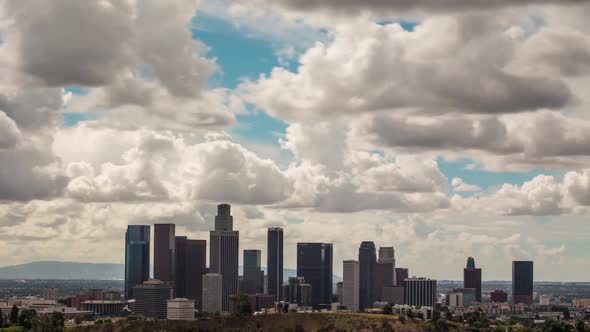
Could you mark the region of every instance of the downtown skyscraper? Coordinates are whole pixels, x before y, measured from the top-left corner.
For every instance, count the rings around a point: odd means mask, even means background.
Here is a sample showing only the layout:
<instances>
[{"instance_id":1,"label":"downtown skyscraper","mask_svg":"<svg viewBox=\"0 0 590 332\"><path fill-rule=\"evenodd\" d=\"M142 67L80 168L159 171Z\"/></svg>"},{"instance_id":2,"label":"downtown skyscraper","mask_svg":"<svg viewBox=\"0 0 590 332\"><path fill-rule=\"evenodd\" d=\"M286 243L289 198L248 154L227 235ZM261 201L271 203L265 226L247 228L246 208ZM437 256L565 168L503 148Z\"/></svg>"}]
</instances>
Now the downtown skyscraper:
<instances>
[{"instance_id":1,"label":"downtown skyscraper","mask_svg":"<svg viewBox=\"0 0 590 332\"><path fill-rule=\"evenodd\" d=\"M175 224L154 224L154 278L161 281L172 284L174 282L175 268L175 263L176 257L175 252L176 248L175 243Z\"/></svg>"},{"instance_id":2,"label":"downtown skyscraper","mask_svg":"<svg viewBox=\"0 0 590 332\"><path fill-rule=\"evenodd\" d=\"M271 294L275 296L275 301L279 301L282 297L281 295L283 280L283 229L279 227L269 228L267 238L267 284L268 294Z\"/></svg>"},{"instance_id":3,"label":"downtown skyscraper","mask_svg":"<svg viewBox=\"0 0 590 332\"><path fill-rule=\"evenodd\" d=\"M321 304L330 304L332 295L333 254L333 246L329 243L297 243L297 277L303 277L306 282L312 285L312 305L315 309Z\"/></svg>"},{"instance_id":4,"label":"downtown skyscraper","mask_svg":"<svg viewBox=\"0 0 590 332\"><path fill-rule=\"evenodd\" d=\"M512 270L512 302L515 304L521 303L529 305L533 303L533 284L534 280L533 261L513 261Z\"/></svg>"},{"instance_id":5,"label":"downtown skyscraper","mask_svg":"<svg viewBox=\"0 0 590 332\"><path fill-rule=\"evenodd\" d=\"M247 294L259 294L264 292L264 273L261 267L261 251L259 250L248 249L243 251L243 276L242 283L240 287L240 292Z\"/></svg>"},{"instance_id":6,"label":"downtown skyscraper","mask_svg":"<svg viewBox=\"0 0 590 332\"><path fill-rule=\"evenodd\" d=\"M377 261L375 244L371 241L363 241L360 246L358 256L360 274L359 279L360 283L359 288L360 301L359 305L362 312L365 309L372 308L375 300L375 292L373 284Z\"/></svg>"},{"instance_id":7,"label":"downtown skyscraper","mask_svg":"<svg viewBox=\"0 0 590 332\"><path fill-rule=\"evenodd\" d=\"M469 289L475 289L475 301L480 302L482 301L482 272L481 268L475 268L475 262L473 257L469 257L467 263L466 267L464 270L464 288Z\"/></svg>"},{"instance_id":8,"label":"downtown skyscraper","mask_svg":"<svg viewBox=\"0 0 590 332\"><path fill-rule=\"evenodd\" d=\"M206 240L195 240L189 239L185 236L177 236L175 240L176 250L176 269L174 286L176 297L189 299L195 301L195 306L198 310L202 308L202 278L206 271L206 248L207 244Z\"/></svg>"},{"instance_id":9,"label":"downtown skyscraper","mask_svg":"<svg viewBox=\"0 0 590 332\"><path fill-rule=\"evenodd\" d=\"M146 225L129 225L125 234L125 281L124 290L126 299L130 299L134 298L133 292L133 288L138 285L149 279L150 263L150 226Z\"/></svg>"},{"instance_id":10,"label":"downtown skyscraper","mask_svg":"<svg viewBox=\"0 0 590 332\"><path fill-rule=\"evenodd\" d=\"M222 275L222 307L224 311L229 311L230 307L230 296L234 294L238 293L239 279L238 273L239 255L239 232L233 230L233 218L230 205L221 203L218 207L218 214L215 218L215 230L210 232L210 272Z\"/></svg>"}]
</instances>

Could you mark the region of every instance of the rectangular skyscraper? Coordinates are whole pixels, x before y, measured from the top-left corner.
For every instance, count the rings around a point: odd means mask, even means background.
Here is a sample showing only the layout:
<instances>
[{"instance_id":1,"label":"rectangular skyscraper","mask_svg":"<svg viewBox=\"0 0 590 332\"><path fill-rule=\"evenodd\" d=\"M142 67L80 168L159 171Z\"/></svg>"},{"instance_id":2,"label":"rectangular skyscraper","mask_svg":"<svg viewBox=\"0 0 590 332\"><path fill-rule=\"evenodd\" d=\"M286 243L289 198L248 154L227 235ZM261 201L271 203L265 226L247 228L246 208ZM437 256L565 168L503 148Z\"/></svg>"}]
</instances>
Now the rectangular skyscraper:
<instances>
[{"instance_id":1,"label":"rectangular skyscraper","mask_svg":"<svg viewBox=\"0 0 590 332\"><path fill-rule=\"evenodd\" d=\"M261 250L243 250L243 276L242 287L240 292L247 294L258 294L263 293L264 289L264 273L261 268Z\"/></svg>"},{"instance_id":2,"label":"rectangular skyscraper","mask_svg":"<svg viewBox=\"0 0 590 332\"><path fill-rule=\"evenodd\" d=\"M330 304L332 295L333 250L332 244L326 243L297 243L297 276L304 278L306 282L310 284L312 288L312 306L317 308L321 304Z\"/></svg>"},{"instance_id":3,"label":"rectangular skyscraper","mask_svg":"<svg viewBox=\"0 0 590 332\"><path fill-rule=\"evenodd\" d=\"M203 297L203 301L202 308L203 312L212 313L220 313L223 311L222 304L222 289L223 279L222 275L214 273L210 273L203 275L202 280L203 290L202 288Z\"/></svg>"},{"instance_id":4,"label":"rectangular skyscraper","mask_svg":"<svg viewBox=\"0 0 590 332\"><path fill-rule=\"evenodd\" d=\"M195 301L195 306L198 310L202 308L202 277L206 272L206 240L191 240L183 236L175 239L176 247L176 262L175 283L176 297L189 299Z\"/></svg>"},{"instance_id":5,"label":"rectangular skyscraper","mask_svg":"<svg viewBox=\"0 0 590 332\"><path fill-rule=\"evenodd\" d=\"M360 297L360 301L359 305L361 311L372 308L375 300L373 283L374 281L375 270L377 261L375 244L371 241L363 241L359 249L358 257L360 273L360 283L359 287Z\"/></svg>"},{"instance_id":6,"label":"rectangular skyscraper","mask_svg":"<svg viewBox=\"0 0 590 332\"><path fill-rule=\"evenodd\" d=\"M343 280L342 301L342 305L346 306L349 311L355 312L359 312L359 265L358 261L352 260L345 260L343 263Z\"/></svg>"},{"instance_id":7,"label":"rectangular skyscraper","mask_svg":"<svg viewBox=\"0 0 590 332\"><path fill-rule=\"evenodd\" d=\"M154 279L170 283L174 283L175 265L175 224L154 224Z\"/></svg>"},{"instance_id":8,"label":"rectangular skyscraper","mask_svg":"<svg viewBox=\"0 0 590 332\"><path fill-rule=\"evenodd\" d=\"M533 303L533 284L534 280L533 267L533 261L513 261L512 272L512 300L514 304L521 303L529 305Z\"/></svg>"},{"instance_id":9,"label":"rectangular skyscraper","mask_svg":"<svg viewBox=\"0 0 590 332\"><path fill-rule=\"evenodd\" d=\"M271 294L275 296L275 301L278 301L282 298L281 293L283 281L283 228L268 228L267 245L267 286L268 294Z\"/></svg>"},{"instance_id":10,"label":"rectangular skyscraper","mask_svg":"<svg viewBox=\"0 0 590 332\"><path fill-rule=\"evenodd\" d=\"M215 230L210 232L210 272L222 275L222 305L223 311L229 311L230 307L230 296L238 292L239 280L238 270L239 254L239 231L233 231L233 218L231 215L230 205L226 204L222 204L218 206L218 214L215 218Z\"/></svg>"},{"instance_id":11,"label":"rectangular skyscraper","mask_svg":"<svg viewBox=\"0 0 590 332\"><path fill-rule=\"evenodd\" d=\"M394 273L393 262L377 262L375 266L375 273L373 279L373 288L374 300L380 302L384 301L383 298L383 292L385 287L393 287Z\"/></svg>"},{"instance_id":12,"label":"rectangular skyscraper","mask_svg":"<svg viewBox=\"0 0 590 332\"><path fill-rule=\"evenodd\" d=\"M468 259L466 268L464 270L464 288L471 289L475 289L475 301L480 302L482 301L481 291L482 281L482 273L481 268L476 268L474 258L470 257Z\"/></svg>"},{"instance_id":13,"label":"rectangular skyscraper","mask_svg":"<svg viewBox=\"0 0 590 332\"><path fill-rule=\"evenodd\" d=\"M150 226L146 225L129 225L125 234L125 299L133 299L133 288L138 285L149 279L150 261Z\"/></svg>"},{"instance_id":14,"label":"rectangular skyscraper","mask_svg":"<svg viewBox=\"0 0 590 332\"><path fill-rule=\"evenodd\" d=\"M395 276L396 278L395 269L395 250L393 246L389 247L380 247L379 250L379 255L378 262L383 263L391 263L393 268L392 274L393 276L392 285L396 285L396 283Z\"/></svg>"}]
</instances>

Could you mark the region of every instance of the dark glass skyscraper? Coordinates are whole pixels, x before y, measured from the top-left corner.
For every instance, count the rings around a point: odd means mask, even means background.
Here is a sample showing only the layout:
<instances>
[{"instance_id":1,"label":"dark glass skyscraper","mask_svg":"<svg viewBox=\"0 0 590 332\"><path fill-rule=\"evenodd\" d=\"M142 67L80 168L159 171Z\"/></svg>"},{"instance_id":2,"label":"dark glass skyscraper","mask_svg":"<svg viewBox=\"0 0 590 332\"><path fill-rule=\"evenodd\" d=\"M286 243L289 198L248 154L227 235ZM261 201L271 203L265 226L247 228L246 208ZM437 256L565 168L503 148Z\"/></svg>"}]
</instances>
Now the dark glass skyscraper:
<instances>
[{"instance_id":1,"label":"dark glass skyscraper","mask_svg":"<svg viewBox=\"0 0 590 332\"><path fill-rule=\"evenodd\" d=\"M174 283L175 265L175 224L154 224L154 279L170 283Z\"/></svg>"},{"instance_id":2,"label":"dark glass skyscraper","mask_svg":"<svg viewBox=\"0 0 590 332\"><path fill-rule=\"evenodd\" d=\"M261 268L261 250L243 250L243 274L242 287L240 290L240 292L248 294L258 294L264 292L264 273Z\"/></svg>"},{"instance_id":3,"label":"dark glass skyscraper","mask_svg":"<svg viewBox=\"0 0 590 332\"><path fill-rule=\"evenodd\" d=\"M267 282L268 294L274 295L277 302L282 298L281 295L283 280L283 229L278 227L274 228L269 228L267 238Z\"/></svg>"},{"instance_id":4,"label":"dark glass skyscraper","mask_svg":"<svg viewBox=\"0 0 590 332\"><path fill-rule=\"evenodd\" d=\"M175 238L176 248L176 269L174 286L177 298L186 298L195 301L196 309L202 309L202 277L206 272L206 240L191 240L183 236Z\"/></svg>"},{"instance_id":5,"label":"dark glass skyscraper","mask_svg":"<svg viewBox=\"0 0 590 332\"><path fill-rule=\"evenodd\" d=\"M218 214L215 218L215 230L210 232L210 273L222 274L222 303L223 311L229 311L230 307L230 296L238 292L239 280L238 270L239 254L239 231L233 231L233 217L231 214L230 205L221 203L218 207Z\"/></svg>"},{"instance_id":6,"label":"dark glass skyscraper","mask_svg":"<svg viewBox=\"0 0 590 332\"><path fill-rule=\"evenodd\" d=\"M394 262L377 262L375 266L375 273L373 277L373 283L374 301L384 301L383 293L384 287L390 287L394 286Z\"/></svg>"},{"instance_id":7,"label":"dark glass skyscraper","mask_svg":"<svg viewBox=\"0 0 590 332\"><path fill-rule=\"evenodd\" d=\"M512 300L515 304L519 303L528 304L533 304L533 283L534 279L533 268L533 261L513 261L512 272Z\"/></svg>"},{"instance_id":8,"label":"dark glass skyscraper","mask_svg":"<svg viewBox=\"0 0 590 332\"><path fill-rule=\"evenodd\" d=\"M482 301L482 291L481 293L482 285L482 272L481 268L475 268L475 262L473 257L469 257L468 259L466 268L464 270L464 288L468 288L475 289L475 301L480 302Z\"/></svg>"},{"instance_id":9,"label":"dark glass skyscraper","mask_svg":"<svg viewBox=\"0 0 590 332\"><path fill-rule=\"evenodd\" d=\"M332 244L326 243L297 243L297 276L302 278L312 286L312 306L317 308L321 304L330 304L332 295L333 249Z\"/></svg>"},{"instance_id":10,"label":"dark glass skyscraper","mask_svg":"<svg viewBox=\"0 0 590 332\"><path fill-rule=\"evenodd\" d=\"M134 298L133 293L133 288L138 285L149 279L150 259L150 226L146 225L129 225L125 234L125 298L130 299Z\"/></svg>"},{"instance_id":11,"label":"dark glass skyscraper","mask_svg":"<svg viewBox=\"0 0 590 332\"><path fill-rule=\"evenodd\" d=\"M373 285L376 266L377 261L375 244L371 241L363 241L359 249L358 259L359 263L359 269L360 273L359 278L360 281L359 286L359 299L360 297L359 305L361 312L365 309L372 308L375 300L374 289Z\"/></svg>"},{"instance_id":12,"label":"dark glass skyscraper","mask_svg":"<svg viewBox=\"0 0 590 332\"><path fill-rule=\"evenodd\" d=\"M395 268L396 280L396 286L403 286L403 281L408 278L409 278L409 270L406 268Z\"/></svg>"}]
</instances>

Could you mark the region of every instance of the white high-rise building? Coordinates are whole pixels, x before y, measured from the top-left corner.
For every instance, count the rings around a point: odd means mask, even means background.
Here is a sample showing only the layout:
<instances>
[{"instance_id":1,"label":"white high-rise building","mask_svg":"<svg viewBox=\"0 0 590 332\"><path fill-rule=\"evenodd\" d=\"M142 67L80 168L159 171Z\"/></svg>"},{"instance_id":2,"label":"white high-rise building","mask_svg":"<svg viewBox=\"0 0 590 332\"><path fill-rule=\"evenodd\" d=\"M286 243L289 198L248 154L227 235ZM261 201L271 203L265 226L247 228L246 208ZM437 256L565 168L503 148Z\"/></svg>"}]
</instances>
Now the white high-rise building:
<instances>
[{"instance_id":1,"label":"white high-rise building","mask_svg":"<svg viewBox=\"0 0 590 332\"><path fill-rule=\"evenodd\" d=\"M195 305L195 301L190 300L185 298L175 298L177 299L167 300L167 320L194 320Z\"/></svg>"},{"instance_id":2,"label":"white high-rise building","mask_svg":"<svg viewBox=\"0 0 590 332\"><path fill-rule=\"evenodd\" d=\"M209 273L204 275L203 276L203 312L214 313L220 313L223 311L222 302L222 275L217 273Z\"/></svg>"},{"instance_id":3,"label":"white high-rise building","mask_svg":"<svg viewBox=\"0 0 590 332\"><path fill-rule=\"evenodd\" d=\"M349 311L355 312L359 312L359 281L360 283L359 274L359 262L355 260L345 260L343 263L343 276L342 299L342 305L346 306Z\"/></svg>"}]
</instances>

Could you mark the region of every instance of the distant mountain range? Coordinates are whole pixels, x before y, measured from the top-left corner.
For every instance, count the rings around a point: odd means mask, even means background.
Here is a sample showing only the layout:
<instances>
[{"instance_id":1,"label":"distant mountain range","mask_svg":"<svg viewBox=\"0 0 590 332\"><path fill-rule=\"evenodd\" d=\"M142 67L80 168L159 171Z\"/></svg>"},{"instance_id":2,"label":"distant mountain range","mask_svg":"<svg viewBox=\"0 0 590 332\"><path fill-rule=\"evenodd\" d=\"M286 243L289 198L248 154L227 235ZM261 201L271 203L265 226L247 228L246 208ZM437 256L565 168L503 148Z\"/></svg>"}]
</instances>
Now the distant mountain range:
<instances>
[{"instance_id":1,"label":"distant mountain range","mask_svg":"<svg viewBox=\"0 0 590 332\"><path fill-rule=\"evenodd\" d=\"M118 264L89 263L73 262L47 261L40 261L11 266L0 267L0 279L73 279L77 280L81 279L86 280L124 280L124 264ZM296 269L284 269L284 279L291 277L296 276ZM342 277L334 275L334 283L342 281ZM240 266L240 272L243 267Z\"/></svg>"}]
</instances>

